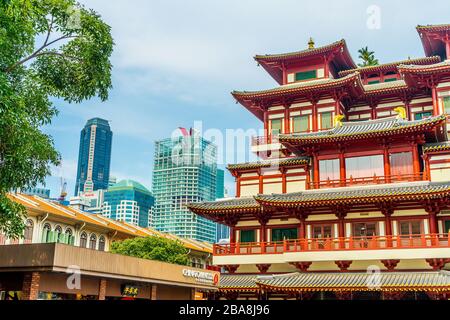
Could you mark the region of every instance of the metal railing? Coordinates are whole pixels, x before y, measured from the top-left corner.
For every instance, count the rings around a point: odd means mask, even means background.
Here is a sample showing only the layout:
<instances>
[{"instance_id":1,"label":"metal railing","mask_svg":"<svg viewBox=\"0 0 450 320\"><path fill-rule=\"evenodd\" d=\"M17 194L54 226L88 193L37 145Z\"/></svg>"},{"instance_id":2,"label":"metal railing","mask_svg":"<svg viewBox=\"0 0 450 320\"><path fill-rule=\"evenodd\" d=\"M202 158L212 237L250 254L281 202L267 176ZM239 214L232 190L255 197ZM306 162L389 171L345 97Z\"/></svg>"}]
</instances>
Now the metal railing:
<instances>
[{"instance_id":1,"label":"metal railing","mask_svg":"<svg viewBox=\"0 0 450 320\"><path fill-rule=\"evenodd\" d=\"M319 238L287 240L281 241L240 243L222 244L214 244L213 249L214 255L218 256L231 255L273 254L279 254L289 252L331 251L344 250L369 250L390 249L423 248L450 247L450 232L447 234L418 234L390 236L356 236L336 238Z\"/></svg>"}]
</instances>

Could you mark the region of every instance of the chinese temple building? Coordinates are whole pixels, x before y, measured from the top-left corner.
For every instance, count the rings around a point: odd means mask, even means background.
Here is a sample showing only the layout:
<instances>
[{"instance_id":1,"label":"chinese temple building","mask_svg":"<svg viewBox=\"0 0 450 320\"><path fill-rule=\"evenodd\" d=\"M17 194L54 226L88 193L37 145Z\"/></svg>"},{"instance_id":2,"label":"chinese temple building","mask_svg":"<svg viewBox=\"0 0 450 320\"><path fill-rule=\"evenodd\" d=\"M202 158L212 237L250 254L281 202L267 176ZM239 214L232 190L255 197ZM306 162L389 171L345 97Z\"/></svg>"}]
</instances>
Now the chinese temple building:
<instances>
[{"instance_id":1,"label":"chinese temple building","mask_svg":"<svg viewBox=\"0 0 450 320\"><path fill-rule=\"evenodd\" d=\"M450 106L450 25L428 25L416 27L425 51L425 57L365 67L356 67L344 40L317 48L311 38L307 49L298 52L255 56L255 60L275 79L279 86L261 91L235 91L231 93L238 102L263 122L265 135L252 139L252 149L262 160L253 163L231 164L227 167L236 180L236 199L188 204L190 210L198 215L229 226L231 230L230 243L214 245L213 264L225 270L220 283L220 291L211 298L220 299L450 299L450 250L450 143L448 139Z\"/></svg>"}]
</instances>

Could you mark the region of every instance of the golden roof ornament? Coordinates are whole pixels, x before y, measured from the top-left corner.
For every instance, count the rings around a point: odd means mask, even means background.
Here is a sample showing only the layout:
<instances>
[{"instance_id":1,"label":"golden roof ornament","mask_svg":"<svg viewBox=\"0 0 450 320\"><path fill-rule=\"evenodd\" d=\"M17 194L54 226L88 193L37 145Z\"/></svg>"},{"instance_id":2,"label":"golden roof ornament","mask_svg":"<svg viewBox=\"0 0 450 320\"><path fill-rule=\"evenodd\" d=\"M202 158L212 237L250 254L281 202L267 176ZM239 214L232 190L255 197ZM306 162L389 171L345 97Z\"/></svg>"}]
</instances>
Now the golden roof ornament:
<instances>
[{"instance_id":1,"label":"golden roof ornament","mask_svg":"<svg viewBox=\"0 0 450 320\"><path fill-rule=\"evenodd\" d=\"M315 43L312 37L311 36L308 42L308 47L309 49L313 49L315 45Z\"/></svg>"},{"instance_id":2,"label":"golden roof ornament","mask_svg":"<svg viewBox=\"0 0 450 320\"><path fill-rule=\"evenodd\" d=\"M342 126L342 120L346 117L343 115L335 115L333 119L334 127L338 127Z\"/></svg>"},{"instance_id":3,"label":"golden roof ornament","mask_svg":"<svg viewBox=\"0 0 450 320\"><path fill-rule=\"evenodd\" d=\"M406 119L406 109L404 107L400 106L393 109L393 111L397 113L397 119Z\"/></svg>"}]
</instances>

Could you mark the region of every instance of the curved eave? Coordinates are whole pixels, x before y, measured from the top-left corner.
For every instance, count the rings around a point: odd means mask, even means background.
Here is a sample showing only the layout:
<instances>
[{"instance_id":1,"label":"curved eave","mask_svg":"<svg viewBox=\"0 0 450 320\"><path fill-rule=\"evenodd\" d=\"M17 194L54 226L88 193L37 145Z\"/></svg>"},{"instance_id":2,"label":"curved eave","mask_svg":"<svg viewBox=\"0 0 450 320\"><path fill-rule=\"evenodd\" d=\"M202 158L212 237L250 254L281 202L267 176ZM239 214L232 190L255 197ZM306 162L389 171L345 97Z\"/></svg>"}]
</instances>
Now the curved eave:
<instances>
[{"instance_id":1,"label":"curved eave","mask_svg":"<svg viewBox=\"0 0 450 320\"><path fill-rule=\"evenodd\" d=\"M279 167L300 166L309 164L310 159L305 157L306 158L296 159L291 159L281 160L278 162L258 162L248 163L236 164L228 165L227 168L230 171L242 171L256 169L260 168Z\"/></svg>"},{"instance_id":2,"label":"curved eave","mask_svg":"<svg viewBox=\"0 0 450 320\"><path fill-rule=\"evenodd\" d=\"M405 84L403 85L389 87L381 88L373 90L365 90L363 96L363 97L376 96L382 95L393 94L403 92L411 92L415 90L415 89L405 82Z\"/></svg>"},{"instance_id":3,"label":"curved eave","mask_svg":"<svg viewBox=\"0 0 450 320\"><path fill-rule=\"evenodd\" d=\"M445 63L443 64L431 65L420 67L414 67L407 65L402 65L398 67L400 73L404 75L408 74L417 75L430 75L450 72L450 63Z\"/></svg>"},{"instance_id":4,"label":"curved eave","mask_svg":"<svg viewBox=\"0 0 450 320\"><path fill-rule=\"evenodd\" d=\"M290 144L294 146L305 146L314 144L338 142L338 141L361 140L377 138L381 137L401 135L410 133L423 132L429 131L439 125L445 125L447 116L443 115L420 124L415 124L375 131L361 132L344 134L334 135L327 135L308 137L298 137L290 135L279 135L279 141L284 144Z\"/></svg>"},{"instance_id":5,"label":"curved eave","mask_svg":"<svg viewBox=\"0 0 450 320\"><path fill-rule=\"evenodd\" d=\"M339 76L342 77L354 72L358 72L361 74L368 74L374 72L387 71L392 70L396 70L399 65L407 64L422 65L428 65L437 63L441 62L441 58L438 56L432 56L430 57L425 57L405 60L388 63L381 64L374 66L369 66L346 70L339 72Z\"/></svg>"},{"instance_id":6,"label":"curved eave","mask_svg":"<svg viewBox=\"0 0 450 320\"><path fill-rule=\"evenodd\" d=\"M377 203L381 201L391 200L396 201L419 201L437 199L450 196L450 186L447 186L445 189L433 192L426 192L422 191L418 193L395 194L387 195L381 191L379 194L373 194L369 196L363 196L360 194L353 196L343 197L331 199L323 199L301 200L296 201L290 200L278 200L270 199L269 196L265 196L261 195L255 196L255 200L263 206L278 207L315 207L331 205L341 205Z\"/></svg>"},{"instance_id":7,"label":"curved eave","mask_svg":"<svg viewBox=\"0 0 450 320\"><path fill-rule=\"evenodd\" d=\"M436 25L417 26L416 29L419 34L426 56L437 55L444 57L445 53L445 45L440 39L436 38L436 35L444 35L450 33L450 24L442 24Z\"/></svg>"},{"instance_id":8,"label":"curved eave","mask_svg":"<svg viewBox=\"0 0 450 320\"><path fill-rule=\"evenodd\" d=\"M363 92L364 91L362 83L358 73L354 73L343 78L334 79L330 79L330 81L317 82L317 80L312 80L311 85L307 85L308 82L287 85L272 89L257 91L233 91L232 94L237 101L244 105L246 101L251 101L283 97L291 95L297 95L305 93L310 93L320 91L329 90L334 88L338 88L346 86L350 86L357 91Z\"/></svg>"}]
</instances>

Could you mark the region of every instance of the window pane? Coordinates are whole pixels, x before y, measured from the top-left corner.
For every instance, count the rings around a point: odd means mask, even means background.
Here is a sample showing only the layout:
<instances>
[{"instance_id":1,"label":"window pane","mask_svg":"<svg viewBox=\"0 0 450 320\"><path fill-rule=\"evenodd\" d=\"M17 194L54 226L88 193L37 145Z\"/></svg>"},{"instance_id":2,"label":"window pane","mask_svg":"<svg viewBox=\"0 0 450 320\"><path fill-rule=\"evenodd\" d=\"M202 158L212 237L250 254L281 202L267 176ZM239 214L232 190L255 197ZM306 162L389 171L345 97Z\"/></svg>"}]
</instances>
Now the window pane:
<instances>
[{"instance_id":1,"label":"window pane","mask_svg":"<svg viewBox=\"0 0 450 320\"><path fill-rule=\"evenodd\" d=\"M329 179L332 180L337 180L340 178L339 159L332 159L328 160L320 160L319 163L319 173L320 179L321 181L325 181Z\"/></svg>"},{"instance_id":2,"label":"window pane","mask_svg":"<svg viewBox=\"0 0 450 320\"><path fill-rule=\"evenodd\" d=\"M376 223L358 223L354 224L354 236L371 236L376 235Z\"/></svg>"},{"instance_id":3,"label":"window pane","mask_svg":"<svg viewBox=\"0 0 450 320\"><path fill-rule=\"evenodd\" d=\"M271 129L272 133L281 133L282 127L282 119L273 119L275 120L271 120Z\"/></svg>"},{"instance_id":4,"label":"window pane","mask_svg":"<svg viewBox=\"0 0 450 320\"><path fill-rule=\"evenodd\" d=\"M420 120L425 118L430 117L432 116L432 112L418 112L414 114L414 119L416 120Z\"/></svg>"},{"instance_id":5,"label":"window pane","mask_svg":"<svg viewBox=\"0 0 450 320\"><path fill-rule=\"evenodd\" d=\"M390 158L391 172L392 175L399 175L412 174L413 172L413 164L412 153L410 152L403 152L399 153L394 153L390 154Z\"/></svg>"},{"instance_id":6,"label":"window pane","mask_svg":"<svg viewBox=\"0 0 450 320\"><path fill-rule=\"evenodd\" d=\"M308 116L297 116L293 117L293 132L303 132L308 131L309 127L308 122Z\"/></svg>"},{"instance_id":7,"label":"window pane","mask_svg":"<svg viewBox=\"0 0 450 320\"><path fill-rule=\"evenodd\" d=\"M446 220L444 224L444 232L446 233L450 232L450 220Z\"/></svg>"},{"instance_id":8,"label":"window pane","mask_svg":"<svg viewBox=\"0 0 450 320\"><path fill-rule=\"evenodd\" d=\"M384 176L384 170L383 155L373 155L375 156L357 157L345 158L346 170L346 178L350 180L350 177L354 178L367 177L373 177L374 175L379 176Z\"/></svg>"},{"instance_id":9,"label":"window pane","mask_svg":"<svg viewBox=\"0 0 450 320\"><path fill-rule=\"evenodd\" d=\"M411 234L419 234L421 233L421 229L420 227L421 225L419 221L413 221L415 222L411 222Z\"/></svg>"},{"instance_id":10,"label":"window pane","mask_svg":"<svg viewBox=\"0 0 450 320\"><path fill-rule=\"evenodd\" d=\"M446 114L450 114L450 96L447 96L443 98L444 108L444 110Z\"/></svg>"},{"instance_id":11,"label":"window pane","mask_svg":"<svg viewBox=\"0 0 450 320\"><path fill-rule=\"evenodd\" d=\"M297 228L278 228L276 229L272 229L272 241L282 241L285 239L297 239Z\"/></svg>"},{"instance_id":12,"label":"window pane","mask_svg":"<svg viewBox=\"0 0 450 320\"><path fill-rule=\"evenodd\" d=\"M241 243L254 242L256 241L256 234L255 230L251 229L252 230L241 230L240 235L240 241Z\"/></svg>"},{"instance_id":13,"label":"window pane","mask_svg":"<svg viewBox=\"0 0 450 320\"><path fill-rule=\"evenodd\" d=\"M295 75L295 80L298 81L304 80L317 78L317 71L315 70L309 70L311 71L297 72Z\"/></svg>"},{"instance_id":14,"label":"window pane","mask_svg":"<svg viewBox=\"0 0 450 320\"><path fill-rule=\"evenodd\" d=\"M332 128L333 125L332 120L332 112L325 112L320 114L321 116L321 129L328 129Z\"/></svg>"},{"instance_id":15,"label":"window pane","mask_svg":"<svg viewBox=\"0 0 450 320\"><path fill-rule=\"evenodd\" d=\"M409 225L409 223L407 222L401 222L400 225L400 231L401 235L406 235L410 234Z\"/></svg>"},{"instance_id":16,"label":"window pane","mask_svg":"<svg viewBox=\"0 0 450 320\"><path fill-rule=\"evenodd\" d=\"M371 80L373 81L368 81L369 86L371 84L376 84L381 82L378 80Z\"/></svg>"}]
</instances>

